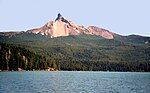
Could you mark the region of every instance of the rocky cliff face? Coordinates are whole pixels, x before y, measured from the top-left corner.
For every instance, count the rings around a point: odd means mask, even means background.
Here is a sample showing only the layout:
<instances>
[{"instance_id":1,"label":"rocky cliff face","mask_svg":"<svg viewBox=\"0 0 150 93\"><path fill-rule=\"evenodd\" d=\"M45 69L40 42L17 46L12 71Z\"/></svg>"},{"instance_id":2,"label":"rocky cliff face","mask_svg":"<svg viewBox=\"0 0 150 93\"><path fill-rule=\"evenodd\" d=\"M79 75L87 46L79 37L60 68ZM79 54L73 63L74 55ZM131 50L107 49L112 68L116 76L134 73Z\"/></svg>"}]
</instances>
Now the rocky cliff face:
<instances>
[{"instance_id":1,"label":"rocky cliff face","mask_svg":"<svg viewBox=\"0 0 150 93\"><path fill-rule=\"evenodd\" d=\"M88 26L90 27L86 28L83 26L78 25L74 23L71 21L67 20L63 17L62 16L61 14L58 14L57 19L56 17L55 21L51 21L45 24L45 25L40 28L33 29L26 31L29 33L33 33L37 34L48 35L52 37L66 36L73 35L87 34L100 36L105 38L108 39L113 39L114 37L112 32L110 32L107 30L93 26Z\"/></svg>"},{"instance_id":2,"label":"rocky cliff face","mask_svg":"<svg viewBox=\"0 0 150 93\"><path fill-rule=\"evenodd\" d=\"M90 26L87 28L90 34L94 35L101 36L107 39L113 39L114 37L114 33L111 32L105 29L96 27L94 26Z\"/></svg>"}]
</instances>

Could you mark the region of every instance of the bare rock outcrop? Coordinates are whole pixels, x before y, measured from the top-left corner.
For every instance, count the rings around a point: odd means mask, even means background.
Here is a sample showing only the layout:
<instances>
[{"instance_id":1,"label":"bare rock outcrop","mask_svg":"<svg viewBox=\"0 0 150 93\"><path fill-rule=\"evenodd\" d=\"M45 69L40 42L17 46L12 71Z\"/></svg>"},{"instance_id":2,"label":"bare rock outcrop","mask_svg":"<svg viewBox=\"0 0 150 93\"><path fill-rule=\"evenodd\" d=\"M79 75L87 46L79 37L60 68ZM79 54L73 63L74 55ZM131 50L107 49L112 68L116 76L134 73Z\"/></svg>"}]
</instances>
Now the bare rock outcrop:
<instances>
[{"instance_id":1,"label":"bare rock outcrop","mask_svg":"<svg viewBox=\"0 0 150 93\"><path fill-rule=\"evenodd\" d=\"M56 21L51 21L47 23L43 26L40 28L33 29L26 31L29 33L33 33L37 34L48 35L52 37L66 36L73 35L79 35L85 28L83 26L79 26L76 24L72 22L67 20L60 15L62 14L58 14L58 17L54 20Z\"/></svg>"},{"instance_id":2,"label":"bare rock outcrop","mask_svg":"<svg viewBox=\"0 0 150 93\"><path fill-rule=\"evenodd\" d=\"M90 34L99 36L103 37L107 39L114 39L114 33L111 32L105 29L96 27L94 26L90 26L87 28Z\"/></svg>"},{"instance_id":3,"label":"bare rock outcrop","mask_svg":"<svg viewBox=\"0 0 150 93\"><path fill-rule=\"evenodd\" d=\"M107 39L113 39L114 37L113 33L108 31L109 30L107 30L93 26L88 26L90 27L86 28L83 26L78 25L74 23L71 21L67 20L59 13L56 19L54 20L56 21L51 21L47 23L43 26L40 28L32 29L27 31L28 33L32 33L46 35L53 37L67 36L71 35L75 35L86 34L97 35L103 37Z\"/></svg>"}]
</instances>

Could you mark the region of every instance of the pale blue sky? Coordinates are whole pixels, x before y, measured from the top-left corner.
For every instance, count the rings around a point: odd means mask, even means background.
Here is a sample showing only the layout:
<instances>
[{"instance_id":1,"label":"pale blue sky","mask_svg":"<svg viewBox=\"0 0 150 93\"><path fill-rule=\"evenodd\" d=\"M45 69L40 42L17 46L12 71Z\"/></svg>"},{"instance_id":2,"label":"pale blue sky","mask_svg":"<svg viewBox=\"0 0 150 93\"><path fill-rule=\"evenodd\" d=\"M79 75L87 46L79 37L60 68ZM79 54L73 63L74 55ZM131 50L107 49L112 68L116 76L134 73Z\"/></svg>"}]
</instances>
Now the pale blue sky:
<instances>
[{"instance_id":1,"label":"pale blue sky","mask_svg":"<svg viewBox=\"0 0 150 93\"><path fill-rule=\"evenodd\" d=\"M86 26L93 25L100 27L105 28L113 32L123 35L135 34L139 35L150 36L150 0L0 0L0 31L19 31L23 30L25 31L32 28L39 27L40 27L50 20L54 20L59 12L66 18L73 21L78 24Z\"/></svg>"}]
</instances>

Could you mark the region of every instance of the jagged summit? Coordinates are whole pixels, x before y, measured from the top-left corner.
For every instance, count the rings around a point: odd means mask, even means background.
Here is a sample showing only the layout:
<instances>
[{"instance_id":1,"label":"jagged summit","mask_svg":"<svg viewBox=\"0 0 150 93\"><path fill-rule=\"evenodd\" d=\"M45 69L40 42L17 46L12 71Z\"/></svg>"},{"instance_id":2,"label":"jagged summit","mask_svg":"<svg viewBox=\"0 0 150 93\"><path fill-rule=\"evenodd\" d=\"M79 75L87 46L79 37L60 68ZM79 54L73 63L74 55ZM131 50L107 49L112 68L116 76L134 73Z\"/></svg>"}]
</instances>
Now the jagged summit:
<instances>
[{"instance_id":1,"label":"jagged summit","mask_svg":"<svg viewBox=\"0 0 150 93\"><path fill-rule=\"evenodd\" d=\"M56 17L55 21L50 21L43 26L39 28L33 29L27 31L28 33L32 33L46 35L53 37L65 36L74 35L86 34L95 35L103 37L107 39L113 39L114 37L114 33L110 32L107 30L93 26L90 26L86 28L83 26L78 25L74 23L73 22L66 19L59 13L58 12L57 19Z\"/></svg>"},{"instance_id":2,"label":"jagged summit","mask_svg":"<svg viewBox=\"0 0 150 93\"><path fill-rule=\"evenodd\" d=\"M56 17L55 22L59 20L63 22L68 23L70 25L69 21L64 18L60 13L58 13L57 18Z\"/></svg>"},{"instance_id":3,"label":"jagged summit","mask_svg":"<svg viewBox=\"0 0 150 93\"><path fill-rule=\"evenodd\" d=\"M57 19L56 17L55 21L59 20L63 18L61 14L59 13L58 12Z\"/></svg>"}]
</instances>

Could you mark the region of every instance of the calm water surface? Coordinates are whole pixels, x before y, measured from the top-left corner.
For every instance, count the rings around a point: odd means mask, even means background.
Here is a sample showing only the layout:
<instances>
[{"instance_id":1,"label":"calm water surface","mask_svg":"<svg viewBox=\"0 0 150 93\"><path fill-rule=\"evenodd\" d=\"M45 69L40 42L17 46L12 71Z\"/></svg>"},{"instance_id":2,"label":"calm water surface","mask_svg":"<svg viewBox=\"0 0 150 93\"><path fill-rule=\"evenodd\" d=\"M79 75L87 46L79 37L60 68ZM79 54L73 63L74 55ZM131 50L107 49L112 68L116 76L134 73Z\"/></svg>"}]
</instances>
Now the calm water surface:
<instances>
[{"instance_id":1,"label":"calm water surface","mask_svg":"<svg viewBox=\"0 0 150 93\"><path fill-rule=\"evenodd\" d=\"M0 93L150 93L150 73L140 72L76 72L70 71L72 72L66 71L53 72L39 71L27 71L23 72L0 72Z\"/></svg>"}]
</instances>

